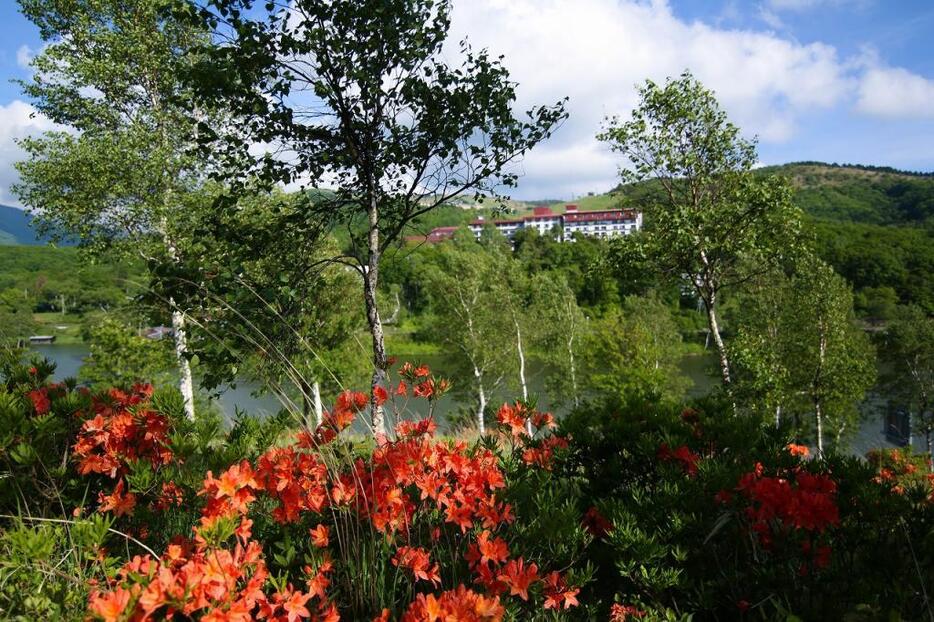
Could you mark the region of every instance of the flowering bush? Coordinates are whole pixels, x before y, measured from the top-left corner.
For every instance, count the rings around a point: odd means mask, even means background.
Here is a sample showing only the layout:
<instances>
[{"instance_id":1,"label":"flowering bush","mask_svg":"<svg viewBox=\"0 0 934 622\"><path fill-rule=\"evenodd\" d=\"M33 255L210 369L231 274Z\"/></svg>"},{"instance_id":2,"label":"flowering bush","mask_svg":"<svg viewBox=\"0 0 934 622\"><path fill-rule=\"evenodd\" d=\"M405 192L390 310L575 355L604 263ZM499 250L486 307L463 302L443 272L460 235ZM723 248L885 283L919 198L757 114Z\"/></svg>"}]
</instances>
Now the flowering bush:
<instances>
[{"instance_id":1,"label":"flowering bush","mask_svg":"<svg viewBox=\"0 0 934 622\"><path fill-rule=\"evenodd\" d=\"M690 615L716 619L801 617L805 619L838 619L848 612L872 618L891 616L913 619L926 614L925 591L931 593L934 543L928 536L934 526L934 503L927 502L927 476L914 460L890 451L865 460L832 454L814 461L806 447L789 441L782 432L749 419L733 417L731 405L711 398L686 410L679 405L602 403L588 405L561 422L562 431L572 436L571 454L558 475L583 478L578 512L596 540L587 550L586 558L595 568L595 580L580 590L580 601L609 603L611 619L651 619Z\"/></svg>"},{"instance_id":2,"label":"flowering bush","mask_svg":"<svg viewBox=\"0 0 934 622\"><path fill-rule=\"evenodd\" d=\"M39 363L5 366L0 397L3 515L15 515L25 502L30 512L0 528L0 612L9 618L128 620L176 618L207 620L557 620L663 620L760 618L917 617L925 614L934 556L934 503L925 462L907 451L875 453L866 460L830 455L814 460L807 448L752 420L730 416L730 406L711 400L687 408L659 403L586 405L561 422L520 400L496 410L497 431L474 442L439 437L432 417L408 422L400 415L410 399L436 400L449 386L423 366L403 365L400 381L374 395L343 392L315 430L292 424L287 412L262 423L243 417L222 433L215 418L186 421L177 395L140 385L91 394L69 383L50 383L51 367ZM401 420L390 438L362 441L349 430L374 397Z\"/></svg>"},{"instance_id":3,"label":"flowering bush","mask_svg":"<svg viewBox=\"0 0 934 622\"><path fill-rule=\"evenodd\" d=\"M510 533L517 516L505 494L509 464L517 478L548 470L567 439L542 435L554 419L523 404L503 408L503 437L472 446L462 441L436 441L434 420L401 421L394 436L361 455L352 441L342 441L341 434L371 401L366 394L344 392L316 430L299 430L291 443L271 448L253 461L241 460L216 476L209 470L197 495L203 499L202 513L189 539L170 544L159 559L147 554L132 559L106 587L91 596L90 612L105 620L152 616L174 610L202 619L336 620L340 614L356 619L436 620L442 614L461 616L453 619L500 620L509 616L550 610L556 615L578 607L579 582L586 574L569 575L556 568L541 568L553 560L524 556L521 534ZM432 378L426 368L403 368L404 381L393 392L433 398L443 383ZM257 529L264 534L264 545L251 538ZM531 439L528 429L539 430L539 438ZM497 447L509 447L506 455L498 455Z\"/></svg>"}]
</instances>

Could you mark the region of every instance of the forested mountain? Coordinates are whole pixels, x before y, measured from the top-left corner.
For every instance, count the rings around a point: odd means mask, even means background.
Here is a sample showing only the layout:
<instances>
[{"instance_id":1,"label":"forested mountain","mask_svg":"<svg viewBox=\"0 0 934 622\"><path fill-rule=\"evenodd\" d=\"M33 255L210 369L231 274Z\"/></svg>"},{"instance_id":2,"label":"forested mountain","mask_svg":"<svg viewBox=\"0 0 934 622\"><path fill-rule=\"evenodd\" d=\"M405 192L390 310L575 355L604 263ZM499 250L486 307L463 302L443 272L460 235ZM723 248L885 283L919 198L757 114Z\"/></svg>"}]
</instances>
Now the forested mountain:
<instances>
[{"instance_id":1,"label":"forested mountain","mask_svg":"<svg viewBox=\"0 0 934 622\"><path fill-rule=\"evenodd\" d=\"M33 245L42 243L37 239L35 231L31 228L30 224L32 219L30 215L23 210L4 205L0 205L0 245L11 245L18 244Z\"/></svg>"},{"instance_id":2,"label":"forested mountain","mask_svg":"<svg viewBox=\"0 0 934 622\"><path fill-rule=\"evenodd\" d=\"M934 217L934 173L922 173L903 171L887 167L830 164L817 162L796 162L757 169L758 173L780 175L789 178L795 188L795 201L808 215L821 220L889 225L920 224ZM524 207L540 204L575 203L583 210L605 209L620 205L640 205L659 187L651 181L637 184L623 184L604 194L594 194L563 202L548 200L527 202Z\"/></svg>"},{"instance_id":3,"label":"forested mountain","mask_svg":"<svg viewBox=\"0 0 934 622\"><path fill-rule=\"evenodd\" d=\"M762 173L779 174L790 178L796 189L796 201L805 212L817 219L872 224L897 225L924 223L934 217L934 174L914 173L883 167L829 164L813 162L802 162L762 168Z\"/></svg>"}]
</instances>

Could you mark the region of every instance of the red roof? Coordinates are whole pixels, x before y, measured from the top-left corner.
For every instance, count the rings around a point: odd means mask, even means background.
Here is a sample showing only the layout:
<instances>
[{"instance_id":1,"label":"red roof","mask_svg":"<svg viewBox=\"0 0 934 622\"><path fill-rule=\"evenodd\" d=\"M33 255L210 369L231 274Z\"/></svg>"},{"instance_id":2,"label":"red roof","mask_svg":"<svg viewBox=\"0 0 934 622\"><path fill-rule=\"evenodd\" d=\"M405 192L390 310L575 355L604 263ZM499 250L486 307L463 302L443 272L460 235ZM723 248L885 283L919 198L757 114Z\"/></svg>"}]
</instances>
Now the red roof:
<instances>
[{"instance_id":1,"label":"red roof","mask_svg":"<svg viewBox=\"0 0 934 622\"><path fill-rule=\"evenodd\" d=\"M593 211L584 212L570 213L563 214L566 222L589 222L609 220L623 220L630 221L636 218L634 210L624 209L617 209L613 210Z\"/></svg>"},{"instance_id":2,"label":"red roof","mask_svg":"<svg viewBox=\"0 0 934 622\"><path fill-rule=\"evenodd\" d=\"M533 216L554 216L550 207L544 206L538 206L533 208Z\"/></svg>"},{"instance_id":3,"label":"red roof","mask_svg":"<svg viewBox=\"0 0 934 622\"><path fill-rule=\"evenodd\" d=\"M435 243L443 241L452 238L458 227L454 226L436 227L426 235L420 235L406 236L405 240L408 242L420 243L424 242Z\"/></svg>"}]
</instances>

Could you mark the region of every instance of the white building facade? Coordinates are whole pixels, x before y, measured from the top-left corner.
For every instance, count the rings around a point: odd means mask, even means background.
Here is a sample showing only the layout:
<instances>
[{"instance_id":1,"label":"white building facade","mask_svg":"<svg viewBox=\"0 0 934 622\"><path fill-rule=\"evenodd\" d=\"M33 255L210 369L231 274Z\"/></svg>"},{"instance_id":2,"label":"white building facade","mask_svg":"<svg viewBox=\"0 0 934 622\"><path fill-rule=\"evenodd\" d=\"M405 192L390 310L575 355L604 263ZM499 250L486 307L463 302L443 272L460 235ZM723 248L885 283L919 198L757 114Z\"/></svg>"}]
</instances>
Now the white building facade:
<instances>
[{"instance_id":1,"label":"white building facade","mask_svg":"<svg viewBox=\"0 0 934 622\"><path fill-rule=\"evenodd\" d=\"M556 230L559 241L572 241L575 233L590 237L610 238L629 234L642 228L642 213L634 210L626 209L618 209L595 211L579 211L575 205L566 205L564 214L554 214L549 207L536 207L531 215L519 219L488 221L481 219L472 222L468 225L478 239L485 226L492 224L508 239L512 239L517 231L524 229L533 229L541 235L547 235Z\"/></svg>"}]
</instances>

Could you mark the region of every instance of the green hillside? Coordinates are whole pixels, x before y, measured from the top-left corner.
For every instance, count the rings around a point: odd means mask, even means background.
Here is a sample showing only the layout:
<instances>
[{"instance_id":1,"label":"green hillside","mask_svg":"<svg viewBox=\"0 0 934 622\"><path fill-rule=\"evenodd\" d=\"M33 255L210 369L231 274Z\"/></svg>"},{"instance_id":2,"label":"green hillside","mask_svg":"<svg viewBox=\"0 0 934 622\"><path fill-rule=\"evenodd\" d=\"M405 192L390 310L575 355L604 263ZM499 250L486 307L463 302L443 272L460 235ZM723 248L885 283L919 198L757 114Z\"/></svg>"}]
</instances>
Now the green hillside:
<instances>
[{"instance_id":1,"label":"green hillside","mask_svg":"<svg viewBox=\"0 0 934 622\"><path fill-rule=\"evenodd\" d=\"M930 220L934 215L934 175L911 173L888 168L841 165L830 165L822 163L805 162L762 168L762 173L778 174L790 178L796 190L796 199L801 208L815 218L844 222L890 225L917 224Z\"/></svg>"},{"instance_id":2,"label":"green hillside","mask_svg":"<svg viewBox=\"0 0 934 622\"><path fill-rule=\"evenodd\" d=\"M788 177L795 188L797 203L808 215L820 220L881 225L908 225L924 223L934 217L934 174L913 173L884 167L830 164L815 162L801 162L761 168L758 174L775 174ZM550 205L559 208L568 203L577 204L581 210L599 210L644 204L658 185L652 182L622 185L606 193L583 197L570 201L529 201L517 206L517 213L521 214L537 205Z\"/></svg>"},{"instance_id":3,"label":"green hillside","mask_svg":"<svg viewBox=\"0 0 934 622\"><path fill-rule=\"evenodd\" d=\"M30 225L32 219L30 215L24 211L10 206L0 205L0 245L23 244L40 244L36 237L35 233Z\"/></svg>"}]
</instances>

